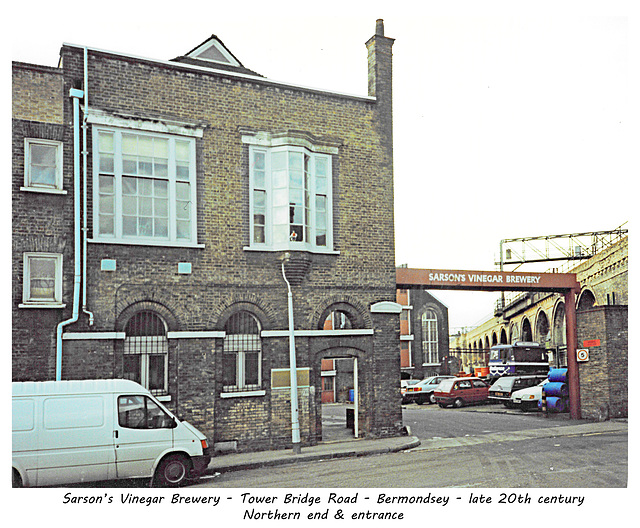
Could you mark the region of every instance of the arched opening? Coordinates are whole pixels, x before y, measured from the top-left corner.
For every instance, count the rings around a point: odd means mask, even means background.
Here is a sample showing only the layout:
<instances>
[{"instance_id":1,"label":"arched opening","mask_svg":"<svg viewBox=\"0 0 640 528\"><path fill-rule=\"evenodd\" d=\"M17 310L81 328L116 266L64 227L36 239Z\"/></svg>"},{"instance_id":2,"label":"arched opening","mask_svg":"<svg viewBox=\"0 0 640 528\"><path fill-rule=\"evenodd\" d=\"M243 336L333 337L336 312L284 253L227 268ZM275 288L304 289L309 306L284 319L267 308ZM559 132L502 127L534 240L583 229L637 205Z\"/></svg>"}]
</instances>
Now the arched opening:
<instances>
[{"instance_id":1,"label":"arched opening","mask_svg":"<svg viewBox=\"0 0 640 528\"><path fill-rule=\"evenodd\" d=\"M529 342L533 341L533 335L531 325L529 319L525 317L523 320L522 325L522 333L521 333L523 342L524 341L529 341Z\"/></svg>"},{"instance_id":2,"label":"arched opening","mask_svg":"<svg viewBox=\"0 0 640 528\"><path fill-rule=\"evenodd\" d=\"M502 327L500 334L500 344L508 344L508 341L505 329L503 328Z\"/></svg>"},{"instance_id":3,"label":"arched opening","mask_svg":"<svg viewBox=\"0 0 640 528\"><path fill-rule=\"evenodd\" d=\"M226 336L224 340L223 355L223 391L230 392L260 389L262 384L262 353L259 322L255 316L249 312L242 310L231 315L224 326Z\"/></svg>"},{"instance_id":4,"label":"arched opening","mask_svg":"<svg viewBox=\"0 0 640 528\"><path fill-rule=\"evenodd\" d=\"M153 311L143 310L132 314L125 326L125 333L123 361L123 378L135 381L149 390L152 394L159 395L168 394L168 379L169 347L166 335L167 327L162 318Z\"/></svg>"},{"instance_id":5,"label":"arched opening","mask_svg":"<svg viewBox=\"0 0 640 528\"><path fill-rule=\"evenodd\" d=\"M595 295L588 289L581 292L577 307L577 311L587 310L595 306L596 302Z\"/></svg>"},{"instance_id":6,"label":"arched opening","mask_svg":"<svg viewBox=\"0 0 640 528\"><path fill-rule=\"evenodd\" d=\"M553 320L552 338L553 338L552 344L555 350L555 366L560 368L567 366L566 328L565 313L565 308L564 303L559 303L556 308Z\"/></svg>"},{"instance_id":7,"label":"arched opening","mask_svg":"<svg viewBox=\"0 0 640 528\"><path fill-rule=\"evenodd\" d=\"M547 315L544 311L540 311L537 319L535 336L535 340L542 344L547 345L550 339L550 327Z\"/></svg>"}]
</instances>

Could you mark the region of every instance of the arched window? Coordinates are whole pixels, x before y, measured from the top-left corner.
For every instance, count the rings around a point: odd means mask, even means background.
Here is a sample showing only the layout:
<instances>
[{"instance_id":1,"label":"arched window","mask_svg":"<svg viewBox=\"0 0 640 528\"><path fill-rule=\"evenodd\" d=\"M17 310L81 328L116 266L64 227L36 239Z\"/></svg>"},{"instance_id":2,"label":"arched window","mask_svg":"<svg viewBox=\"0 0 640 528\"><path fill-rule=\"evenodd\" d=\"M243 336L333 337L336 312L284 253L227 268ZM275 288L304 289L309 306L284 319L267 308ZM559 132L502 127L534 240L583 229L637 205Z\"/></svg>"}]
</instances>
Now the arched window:
<instances>
[{"instance_id":1,"label":"arched window","mask_svg":"<svg viewBox=\"0 0 640 528\"><path fill-rule=\"evenodd\" d=\"M422 331L422 344L423 360L424 364L434 364L439 363L438 356L438 339L437 316L435 311L431 309L427 309L422 315L421 319Z\"/></svg>"},{"instance_id":2,"label":"arched window","mask_svg":"<svg viewBox=\"0 0 640 528\"><path fill-rule=\"evenodd\" d=\"M130 318L125 327L125 333L123 369L124 378L138 382L154 394L166 394L168 390L168 341L166 335L166 326L164 322L156 313L149 311L142 311L135 314Z\"/></svg>"},{"instance_id":3,"label":"arched window","mask_svg":"<svg viewBox=\"0 0 640 528\"><path fill-rule=\"evenodd\" d=\"M258 321L250 312L242 311L234 314L230 317L225 326L226 336L224 342L223 365L223 390L229 392L260 389L262 383L260 326Z\"/></svg>"}]
</instances>

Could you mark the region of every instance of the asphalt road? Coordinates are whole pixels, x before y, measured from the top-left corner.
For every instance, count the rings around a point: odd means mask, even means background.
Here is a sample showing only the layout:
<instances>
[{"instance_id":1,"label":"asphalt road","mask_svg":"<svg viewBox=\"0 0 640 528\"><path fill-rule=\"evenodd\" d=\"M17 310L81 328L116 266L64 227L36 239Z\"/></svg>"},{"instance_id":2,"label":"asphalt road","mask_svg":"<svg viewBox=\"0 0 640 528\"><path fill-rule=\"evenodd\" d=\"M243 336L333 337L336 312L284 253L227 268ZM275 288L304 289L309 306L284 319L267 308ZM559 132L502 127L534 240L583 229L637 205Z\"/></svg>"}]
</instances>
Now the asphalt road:
<instances>
[{"instance_id":1,"label":"asphalt road","mask_svg":"<svg viewBox=\"0 0 640 528\"><path fill-rule=\"evenodd\" d=\"M544 438L507 442L487 443L437 450L415 450L369 457L328 460L320 462L282 466L226 473L192 487L243 488L448 488L602 488L625 487L627 483L627 435L619 433Z\"/></svg>"}]
</instances>

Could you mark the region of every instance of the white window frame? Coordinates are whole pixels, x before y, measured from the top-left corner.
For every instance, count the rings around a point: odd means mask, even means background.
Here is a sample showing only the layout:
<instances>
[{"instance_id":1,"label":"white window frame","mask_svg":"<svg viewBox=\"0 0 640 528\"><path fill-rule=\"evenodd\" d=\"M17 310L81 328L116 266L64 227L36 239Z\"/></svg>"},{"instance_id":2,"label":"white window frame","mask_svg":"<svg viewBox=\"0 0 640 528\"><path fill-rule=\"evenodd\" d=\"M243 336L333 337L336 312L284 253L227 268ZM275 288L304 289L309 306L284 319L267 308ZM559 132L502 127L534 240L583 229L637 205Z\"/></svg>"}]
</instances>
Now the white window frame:
<instances>
[{"instance_id":1,"label":"white window frame","mask_svg":"<svg viewBox=\"0 0 640 528\"><path fill-rule=\"evenodd\" d=\"M39 192L57 194L67 194L63 189L63 142L37 138L24 138L24 186L20 189L24 191ZM32 182L32 170L31 147L34 145L41 145L55 148L56 152L55 180L52 185L40 184Z\"/></svg>"},{"instance_id":2,"label":"white window frame","mask_svg":"<svg viewBox=\"0 0 640 528\"><path fill-rule=\"evenodd\" d=\"M194 137L128 128L123 128L93 125L93 241L104 243L183 247L203 247L197 243L197 196L196 143ZM168 237L124 236L123 231L123 193L122 134L142 136L168 140L169 144L168 173ZM101 132L114 134L114 165L113 169L114 181L114 234L109 234L100 233L100 188L99 184L100 176L100 161L99 138ZM177 198L176 141L188 142L189 152L189 173L188 182L190 186L190 219L189 240L177 238L177 223L176 204Z\"/></svg>"},{"instance_id":3,"label":"white window frame","mask_svg":"<svg viewBox=\"0 0 640 528\"><path fill-rule=\"evenodd\" d=\"M285 145L279 146L263 146L249 145L249 152L250 168L249 175L249 224L250 238L249 245L245 250L271 251L292 250L300 250L318 253L336 253L333 249L333 189L332 158L331 154L314 152L313 149L302 146ZM281 241L276 243L274 239L274 223L273 184L271 162L272 155L279 152L284 153L294 152L309 156L309 192L310 198L309 202L310 232L309 240L300 241L294 240ZM255 242L254 223L254 213L256 209L254 201L256 184L254 161L256 153L263 153L265 157L265 188L266 192L265 223L265 243ZM320 247L316 243L316 236L318 229L316 222L316 194L316 178L315 163L320 158L324 159L327 167L326 211L326 245Z\"/></svg>"},{"instance_id":4,"label":"white window frame","mask_svg":"<svg viewBox=\"0 0 640 528\"><path fill-rule=\"evenodd\" d=\"M63 308L62 297L63 269L63 255L54 253L33 252L23 253L23 302L19 307L30 308ZM54 278L55 282L53 299L41 299L33 298L31 291L31 259L49 259L54 261L55 269L55 274Z\"/></svg>"},{"instance_id":5,"label":"white window frame","mask_svg":"<svg viewBox=\"0 0 640 528\"><path fill-rule=\"evenodd\" d=\"M152 389L156 392L163 394L168 393L168 367L169 361L168 340L165 334L161 336L126 336L125 341L125 352L124 356L134 356L140 358L140 384L148 390L152 390L149 387L149 378L150 360L151 356L164 356L163 385L162 389ZM151 346L160 351L154 351L154 353L132 352L126 352L127 348L136 349L138 343L143 343L148 347L149 343L153 343Z\"/></svg>"},{"instance_id":6,"label":"white window frame","mask_svg":"<svg viewBox=\"0 0 640 528\"><path fill-rule=\"evenodd\" d=\"M438 364L438 350L439 346L438 339L438 316L436 311L432 309L428 309L421 316L423 364L424 365L433 365ZM430 330L433 330L436 339L432 342L429 338ZM426 315L431 313L433 313L434 318L428 320Z\"/></svg>"}]
</instances>

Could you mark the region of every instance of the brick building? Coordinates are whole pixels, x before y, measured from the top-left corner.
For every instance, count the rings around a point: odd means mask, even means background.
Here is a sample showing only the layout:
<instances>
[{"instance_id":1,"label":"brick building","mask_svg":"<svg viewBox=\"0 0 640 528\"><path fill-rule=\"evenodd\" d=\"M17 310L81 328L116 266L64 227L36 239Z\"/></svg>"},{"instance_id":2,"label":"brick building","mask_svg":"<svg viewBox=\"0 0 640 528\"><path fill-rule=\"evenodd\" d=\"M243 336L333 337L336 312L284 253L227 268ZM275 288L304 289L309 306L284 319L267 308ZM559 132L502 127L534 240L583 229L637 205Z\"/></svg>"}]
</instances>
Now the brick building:
<instances>
[{"instance_id":1,"label":"brick building","mask_svg":"<svg viewBox=\"0 0 640 528\"><path fill-rule=\"evenodd\" d=\"M449 335L448 312L447 306L426 290L413 289L411 290L397 290L396 297L397 302L402 306L402 312L400 318L401 366L403 379L423 379L429 376L440 374L441 361L449 354Z\"/></svg>"},{"instance_id":2,"label":"brick building","mask_svg":"<svg viewBox=\"0 0 640 528\"><path fill-rule=\"evenodd\" d=\"M392 146L392 39L386 37L381 19L368 43L369 95L355 96L276 82L247 69L215 35L174 60L157 60L66 44L60 50L60 69L13 63L13 380L129 378L144 384L173 410L202 430L216 444L246 450L283 448L291 445L287 279L292 289L302 444L321 441L321 359L350 358L358 365L359 436L379 437L400 434L402 417L397 382L400 376L398 321L400 309L395 300ZM335 314L349 321L345 328L324 331L324 321Z\"/></svg>"}]
</instances>

